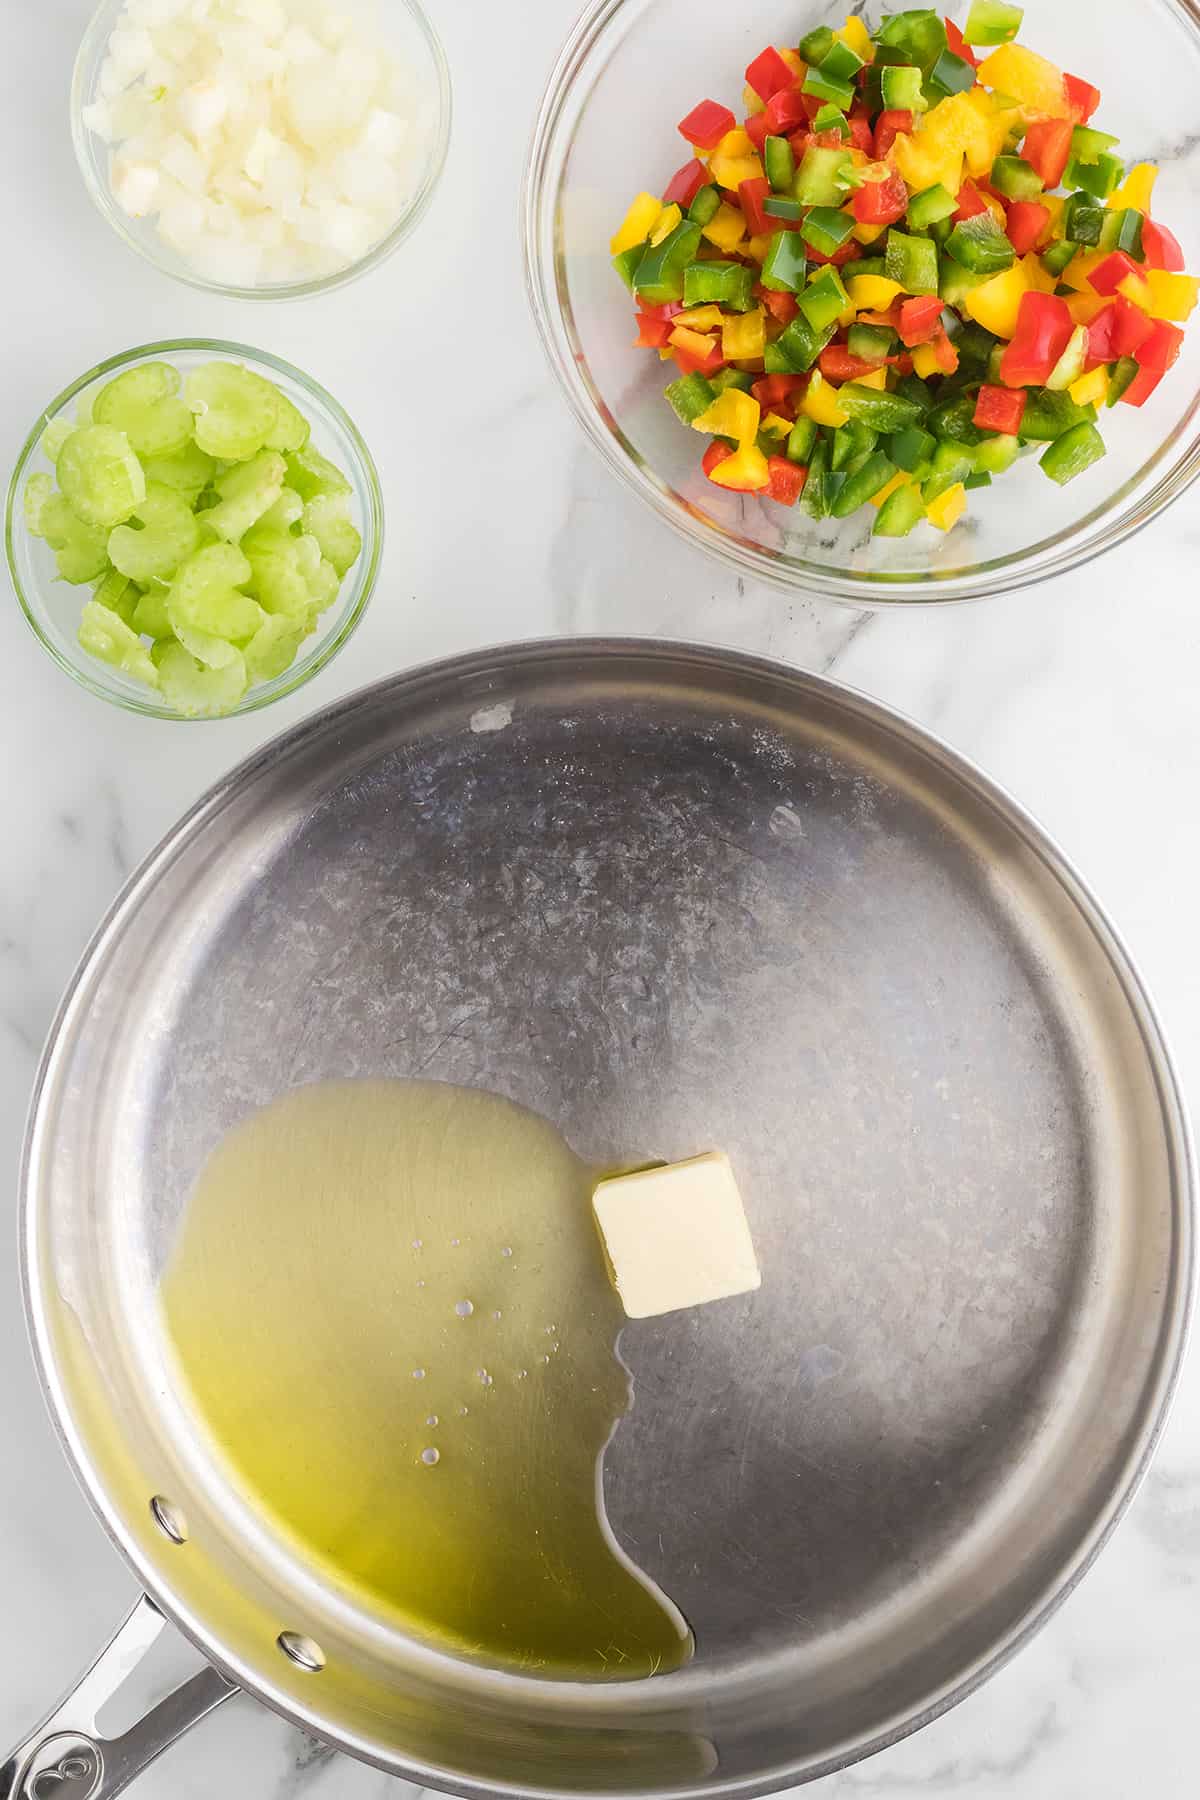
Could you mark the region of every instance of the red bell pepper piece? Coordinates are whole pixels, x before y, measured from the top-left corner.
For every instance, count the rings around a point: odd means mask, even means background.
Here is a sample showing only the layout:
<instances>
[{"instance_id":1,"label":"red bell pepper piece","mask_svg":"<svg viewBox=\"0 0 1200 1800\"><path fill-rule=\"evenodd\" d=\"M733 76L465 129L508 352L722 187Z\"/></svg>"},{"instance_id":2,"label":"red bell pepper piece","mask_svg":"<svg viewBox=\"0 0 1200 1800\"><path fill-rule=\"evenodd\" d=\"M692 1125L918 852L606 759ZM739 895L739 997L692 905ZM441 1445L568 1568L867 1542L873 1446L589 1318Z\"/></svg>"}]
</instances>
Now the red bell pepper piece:
<instances>
[{"instance_id":1,"label":"red bell pepper piece","mask_svg":"<svg viewBox=\"0 0 1200 1800\"><path fill-rule=\"evenodd\" d=\"M1027 130L1021 154L1041 178L1046 189L1058 187L1070 156L1072 120L1048 119L1033 122Z\"/></svg>"},{"instance_id":2,"label":"red bell pepper piece","mask_svg":"<svg viewBox=\"0 0 1200 1800\"><path fill-rule=\"evenodd\" d=\"M1086 125L1099 105L1101 98L1100 90L1091 84L1069 73L1064 75L1064 86L1066 98L1075 124Z\"/></svg>"},{"instance_id":3,"label":"red bell pepper piece","mask_svg":"<svg viewBox=\"0 0 1200 1800\"><path fill-rule=\"evenodd\" d=\"M746 82L764 102L769 101L777 91L797 86L795 75L774 46L770 46L749 64L745 71Z\"/></svg>"},{"instance_id":4,"label":"red bell pepper piece","mask_svg":"<svg viewBox=\"0 0 1200 1800\"><path fill-rule=\"evenodd\" d=\"M686 211L701 187L707 184L709 178L707 168L697 159L692 159L675 172L662 197L664 205L677 204Z\"/></svg>"},{"instance_id":5,"label":"red bell pepper piece","mask_svg":"<svg viewBox=\"0 0 1200 1800\"><path fill-rule=\"evenodd\" d=\"M936 295L923 295L900 301L898 330L903 343L910 349L931 340L940 328L943 301Z\"/></svg>"},{"instance_id":6,"label":"red bell pepper piece","mask_svg":"<svg viewBox=\"0 0 1200 1800\"><path fill-rule=\"evenodd\" d=\"M831 264L836 267L841 268L851 261L861 258L863 254L863 247L853 239L849 239L834 252L828 255L808 245L808 262L814 265Z\"/></svg>"},{"instance_id":7,"label":"red bell pepper piece","mask_svg":"<svg viewBox=\"0 0 1200 1800\"><path fill-rule=\"evenodd\" d=\"M779 89L767 102L763 116L767 121L767 130L769 135L787 136L805 123L808 117L799 88L793 87Z\"/></svg>"},{"instance_id":8,"label":"red bell pepper piece","mask_svg":"<svg viewBox=\"0 0 1200 1800\"><path fill-rule=\"evenodd\" d=\"M898 375L903 376L912 374L914 368L913 357L907 352L886 358L887 365L895 368ZM860 315L860 318L865 318L865 315Z\"/></svg>"},{"instance_id":9,"label":"red bell pepper piece","mask_svg":"<svg viewBox=\"0 0 1200 1800\"><path fill-rule=\"evenodd\" d=\"M870 155L873 151L873 132L869 114L861 107L856 104L847 115L847 123L851 132L848 141L851 147L863 150Z\"/></svg>"},{"instance_id":10,"label":"red bell pepper piece","mask_svg":"<svg viewBox=\"0 0 1200 1800\"><path fill-rule=\"evenodd\" d=\"M666 302L655 305L646 303L640 293L637 297L637 306L639 311L651 317L661 319L670 319L685 309L680 302Z\"/></svg>"},{"instance_id":11,"label":"red bell pepper piece","mask_svg":"<svg viewBox=\"0 0 1200 1800\"><path fill-rule=\"evenodd\" d=\"M897 134L913 132L914 118L910 109L888 109L880 112L876 121L874 134L873 153L876 160L883 160L891 149Z\"/></svg>"},{"instance_id":12,"label":"red bell pepper piece","mask_svg":"<svg viewBox=\"0 0 1200 1800\"><path fill-rule=\"evenodd\" d=\"M1153 393L1163 378L1163 373L1140 369L1119 397L1122 402L1138 407Z\"/></svg>"},{"instance_id":13,"label":"red bell pepper piece","mask_svg":"<svg viewBox=\"0 0 1200 1800\"><path fill-rule=\"evenodd\" d=\"M988 209L985 201L974 181L968 178L963 181L957 196L958 206L952 217L954 223L959 223Z\"/></svg>"},{"instance_id":14,"label":"red bell pepper piece","mask_svg":"<svg viewBox=\"0 0 1200 1800\"><path fill-rule=\"evenodd\" d=\"M729 108L711 100L704 100L679 122L677 129L688 142L704 150L712 150L724 135L736 125L735 115Z\"/></svg>"},{"instance_id":15,"label":"red bell pepper piece","mask_svg":"<svg viewBox=\"0 0 1200 1800\"><path fill-rule=\"evenodd\" d=\"M774 373L757 378L752 385L751 391L765 413L790 403L794 395L804 390L808 383L808 377L800 374Z\"/></svg>"},{"instance_id":16,"label":"red bell pepper piece","mask_svg":"<svg viewBox=\"0 0 1200 1800\"><path fill-rule=\"evenodd\" d=\"M929 346L934 353L937 366L941 373L950 374L957 370L959 363L959 353L944 329L939 329L929 341Z\"/></svg>"},{"instance_id":17,"label":"red bell pepper piece","mask_svg":"<svg viewBox=\"0 0 1200 1800\"><path fill-rule=\"evenodd\" d=\"M761 155L766 137L771 134L765 111L747 117L744 123L744 128L756 151Z\"/></svg>"},{"instance_id":18,"label":"red bell pepper piece","mask_svg":"<svg viewBox=\"0 0 1200 1800\"><path fill-rule=\"evenodd\" d=\"M705 476L711 478L713 471L732 455L733 451L724 443L714 440L707 448L702 457L701 466Z\"/></svg>"},{"instance_id":19,"label":"red bell pepper piece","mask_svg":"<svg viewBox=\"0 0 1200 1800\"><path fill-rule=\"evenodd\" d=\"M972 422L979 428L1014 436L1018 433L1027 402L1026 390L985 384L980 387Z\"/></svg>"},{"instance_id":20,"label":"red bell pepper piece","mask_svg":"<svg viewBox=\"0 0 1200 1800\"><path fill-rule=\"evenodd\" d=\"M865 224L890 224L904 215L908 204L908 190L902 177L894 170L882 181L866 182L854 192L851 209L856 220Z\"/></svg>"},{"instance_id":21,"label":"red bell pepper piece","mask_svg":"<svg viewBox=\"0 0 1200 1800\"><path fill-rule=\"evenodd\" d=\"M857 316L858 322L888 327L898 331L900 320L900 301L895 299L885 311L869 310L860 311Z\"/></svg>"},{"instance_id":22,"label":"red bell pepper piece","mask_svg":"<svg viewBox=\"0 0 1200 1800\"><path fill-rule=\"evenodd\" d=\"M825 379L835 382L852 381L875 371L880 365L851 354L844 345L831 344L822 351L819 358L819 368Z\"/></svg>"},{"instance_id":23,"label":"red bell pepper piece","mask_svg":"<svg viewBox=\"0 0 1200 1800\"><path fill-rule=\"evenodd\" d=\"M720 343L716 342L705 358L701 359L680 346L673 346L673 357L682 374L699 373L709 378L726 366L726 361L721 352Z\"/></svg>"},{"instance_id":24,"label":"red bell pepper piece","mask_svg":"<svg viewBox=\"0 0 1200 1800\"><path fill-rule=\"evenodd\" d=\"M674 328L669 320L656 318L642 312L638 317L638 334L635 340L635 346L657 349L665 347Z\"/></svg>"},{"instance_id":25,"label":"red bell pepper piece","mask_svg":"<svg viewBox=\"0 0 1200 1800\"><path fill-rule=\"evenodd\" d=\"M1140 309L1119 294L1090 320L1088 326L1088 348L1085 368L1089 370L1101 364L1114 361L1123 356L1131 356L1150 333L1153 323Z\"/></svg>"},{"instance_id":26,"label":"red bell pepper piece","mask_svg":"<svg viewBox=\"0 0 1200 1800\"><path fill-rule=\"evenodd\" d=\"M1020 297L1016 332L1003 354L1001 365L1001 381L1011 387L1043 384L1053 370L1074 330L1074 323L1065 299L1029 290Z\"/></svg>"},{"instance_id":27,"label":"red bell pepper piece","mask_svg":"<svg viewBox=\"0 0 1200 1800\"><path fill-rule=\"evenodd\" d=\"M1049 209L1040 203L1031 201L1014 201L1006 209L1006 233L1017 255L1022 256L1034 249L1049 223L1051 215Z\"/></svg>"},{"instance_id":28,"label":"red bell pepper piece","mask_svg":"<svg viewBox=\"0 0 1200 1800\"><path fill-rule=\"evenodd\" d=\"M806 116L810 124L825 103L819 96L802 92L801 96Z\"/></svg>"},{"instance_id":29,"label":"red bell pepper piece","mask_svg":"<svg viewBox=\"0 0 1200 1800\"><path fill-rule=\"evenodd\" d=\"M1184 333L1179 327L1165 320L1151 320L1150 330L1132 354L1141 368L1155 374L1165 374L1179 357Z\"/></svg>"},{"instance_id":30,"label":"red bell pepper piece","mask_svg":"<svg viewBox=\"0 0 1200 1800\"><path fill-rule=\"evenodd\" d=\"M950 52L966 61L975 69L980 65L971 47L966 42L959 27L947 16L944 20L947 39L947 46Z\"/></svg>"},{"instance_id":31,"label":"red bell pepper piece","mask_svg":"<svg viewBox=\"0 0 1200 1800\"><path fill-rule=\"evenodd\" d=\"M775 321L784 326L789 325L798 313L798 304L794 294L756 287L754 292Z\"/></svg>"},{"instance_id":32,"label":"red bell pepper piece","mask_svg":"<svg viewBox=\"0 0 1200 1800\"><path fill-rule=\"evenodd\" d=\"M1142 235L1142 247L1146 266L1172 272L1182 272L1185 267L1183 252L1172 231L1147 217L1143 220Z\"/></svg>"},{"instance_id":33,"label":"red bell pepper piece","mask_svg":"<svg viewBox=\"0 0 1200 1800\"><path fill-rule=\"evenodd\" d=\"M1138 266L1124 251L1112 251L1100 264L1093 268L1087 278L1090 286L1098 293L1106 297L1116 294L1121 282L1128 276L1140 274Z\"/></svg>"},{"instance_id":34,"label":"red bell pepper piece","mask_svg":"<svg viewBox=\"0 0 1200 1800\"><path fill-rule=\"evenodd\" d=\"M777 224L763 210L763 205L772 195L770 184L764 176L740 182L738 191L741 208L751 235L756 236L773 232Z\"/></svg>"},{"instance_id":35,"label":"red bell pepper piece","mask_svg":"<svg viewBox=\"0 0 1200 1800\"><path fill-rule=\"evenodd\" d=\"M770 479L768 487L761 491L764 497L786 506L795 505L802 491L807 477L807 468L792 461L786 457L773 455L766 458Z\"/></svg>"}]
</instances>

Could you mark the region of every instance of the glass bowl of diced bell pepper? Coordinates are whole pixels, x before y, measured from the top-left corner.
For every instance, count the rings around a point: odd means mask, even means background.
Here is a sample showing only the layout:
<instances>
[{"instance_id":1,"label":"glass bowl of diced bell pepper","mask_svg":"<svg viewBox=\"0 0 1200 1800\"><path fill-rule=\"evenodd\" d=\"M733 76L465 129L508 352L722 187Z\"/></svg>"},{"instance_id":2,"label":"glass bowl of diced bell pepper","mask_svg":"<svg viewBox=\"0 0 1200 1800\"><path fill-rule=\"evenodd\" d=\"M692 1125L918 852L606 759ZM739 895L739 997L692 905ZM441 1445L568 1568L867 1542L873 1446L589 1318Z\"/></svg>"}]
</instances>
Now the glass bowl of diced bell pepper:
<instances>
[{"instance_id":1,"label":"glass bowl of diced bell pepper","mask_svg":"<svg viewBox=\"0 0 1200 1800\"><path fill-rule=\"evenodd\" d=\"M1144 526L1200 474L1200 312L1200 236L1186 157L1200 84L1200 18L1187 0L1149 0L1135 12L1106 0L1020 7L1003 0L961 0L947 12L753 4L719 10L700 27L686 0L596 0L580 19L553 72L536 129L524 210L528 281L538 327L570 404L604 459L668 524L746 574L868 605L974 599L1070 570Z\"/></svg>"},{"instance_id":2,"label":"glass bowl of diced bell pepper","mask_svg":"<svg viewBox=\"0 0 1200 1800\"><path fill-rule=\"evenodd\" d=\"M58 665L89 692L135 713L162 719L213 719L256 710L302 687L338 653L361 621L376 581L383 544L383 498L371 454L348 414L314 379L266 352L218 340L187 339L145 345L113 357L85 373L48 404L29 433L9 482L5 522L6 557L16 597L36 637Z\"/></svg>"}]
</instances>

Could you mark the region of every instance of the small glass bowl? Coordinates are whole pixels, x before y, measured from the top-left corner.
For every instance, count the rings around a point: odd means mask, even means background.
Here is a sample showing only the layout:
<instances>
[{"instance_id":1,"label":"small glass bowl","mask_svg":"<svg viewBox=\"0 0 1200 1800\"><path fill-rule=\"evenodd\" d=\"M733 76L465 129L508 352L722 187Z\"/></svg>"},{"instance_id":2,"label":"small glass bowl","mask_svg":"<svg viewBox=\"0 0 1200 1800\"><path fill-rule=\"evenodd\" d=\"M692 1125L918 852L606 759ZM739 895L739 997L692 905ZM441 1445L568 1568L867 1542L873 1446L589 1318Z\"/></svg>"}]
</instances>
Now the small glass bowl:
<instances>
[{"instance_id":1,"label":"small glass bowl","mask_svg":"<svg viewBox=\"0 0 1200 1800\"><path fill-rule=\"evenodd\" d=\"M133 218L117 203L111 186L111 147L84 123L83 110L97 98L101 71L110 38L124 8L125 0L102 0L84 34L75 63L70 100L71 129L76 156L86 188L99 211L125 243L161 271L201 291L243 299L292 299L323 293L350 282L385 261L412 232L428 206L444 165L450 137L452 106L449 68L441 42L418 0L390 0L377 12L388 43L402 65L412 72L414 88L434 115L426 162L407 207L387 234L357 261L343 269L302 281L242 286L210 279L197 271L159 235L155 218ZM346 0L351 10L360 0Z\"/></svg>"},{"instance_id":2,"label":"small glass bowl","mask_svg":"<svg viewBox=\"0 0 1200 1800\"><path fill-rule=\"evenodd\" d=\"M661 394L676 370L634 344L633 303L611 265L608 243L637 192L661 189L690 152L674 126L704 97L724 101L741 114L742 70L766 44L795 44L813 26L844 23L847 0L789 7L776 0L755 0L713 11L699 30L694 0L590 0L554 66L536 125L524 195L526 277L534 314L551 365L588 437L617 476L686 539L752 578L872 607L972 599L1013 589L1078 567L1146 525L1200 474L1200 316L1187 327L1181 358L1140 411L1124 404L1100 414L1108 455L1068 487L1056 487L1029 453L990 487L970 494L968 515L947 535L921 525L906 539L871 538L869 516L814 522L799 510L720 490L699 468L704 440L681 425ZM1120 156L1159 163L1154 215L1181 235L1190 270L1200 269L1192 159L1200 83L1200 7L1195 0L1144 0L1132 13L1126 0L1043 0L1026 6L1019 41L1101 88L1104 100L1093 123L1121 135ZM887 0L870 0L866 22L877 29ZM962 24L966 0L958 0L951 13Z\"/></svg>"},{"instance_id":3,"label":"small glass bowl","mask_svg":"<svg viewBox=\"0 0 1200 1800\"><path fill-rule=\"evenodd\" d=\"M96 584L72 585L58 579L52 550L28 530L23 512L26 479L40 469L53 473L39 445L47 425L118 373L148 360L169 361L183 373L215 359L239 362L275 383L311 422L313 445L343 470L352 487L354 521L362 537L362 550L333 602L291 666L271 680L255 684L222 719L256 711L297 690L330 662L358 627L374 587L382 553L384 530L382 495L376 466L359 432L345 411L315 380L267 352L220 340L186 339L147 344L118 354L82 375L51 402L35 422L17 460L8 489L5 519L5 548L14 591L30 627L57 664L90 693L146 717L198 723L162 703L151 688L87 653L77 642L80 615Z\"/></svg>"}]
</instances>

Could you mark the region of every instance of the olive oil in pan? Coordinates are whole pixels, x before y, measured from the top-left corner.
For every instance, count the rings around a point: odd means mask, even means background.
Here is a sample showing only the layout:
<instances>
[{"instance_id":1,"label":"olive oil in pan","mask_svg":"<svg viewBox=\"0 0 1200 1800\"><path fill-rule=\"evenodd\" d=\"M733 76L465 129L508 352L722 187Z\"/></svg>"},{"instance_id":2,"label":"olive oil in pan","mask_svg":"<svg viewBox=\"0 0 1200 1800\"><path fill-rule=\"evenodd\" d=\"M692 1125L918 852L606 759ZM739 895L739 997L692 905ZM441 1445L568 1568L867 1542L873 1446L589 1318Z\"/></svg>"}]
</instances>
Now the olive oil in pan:
<instances>
[{"instance_id":1,"label":"olive oil in pan","mask_svg":"<svg viewBox=\"0 0 1200 1800\"><path fill-rule=\"evenodd\" d=\"M630 1399L628 1377L613 1349L624 1315L607 1277L589 1202L596 1177L548 1122L492 1094L438 1083L345 1080L298 1089L245 1120L216 1150L201 1173L162 1287L168 1332L194 1405L242 1487L304 1555L431 1644L487 1663L563 1678L636 1678L679 1666L691 1653L691 1637L678 1611L616 1544L604 1515L598 1459Z\"/></svg>"}]
</instances>

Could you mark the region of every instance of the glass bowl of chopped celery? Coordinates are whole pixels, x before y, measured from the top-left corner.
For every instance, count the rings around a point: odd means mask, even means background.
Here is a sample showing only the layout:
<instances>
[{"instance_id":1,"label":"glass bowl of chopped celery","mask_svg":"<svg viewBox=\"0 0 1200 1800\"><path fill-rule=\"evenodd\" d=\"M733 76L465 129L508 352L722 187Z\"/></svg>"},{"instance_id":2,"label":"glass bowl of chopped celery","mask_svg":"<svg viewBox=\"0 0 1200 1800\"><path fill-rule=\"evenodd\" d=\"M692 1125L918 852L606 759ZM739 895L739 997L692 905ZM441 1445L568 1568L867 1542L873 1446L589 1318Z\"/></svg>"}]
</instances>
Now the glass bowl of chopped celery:
<instances>
[{"instance_id":1,"label":"glass bowl of chopped celery","mask_svg":"<svg viewBox=\"0 0 1200 1800\"><path fill-rule=\"evenodd\" d=\"M338 403L315 380L268 353L229 342L191 339L150 344L116 355L81 376L50 403L33 425L12 473L6 503L5 544L13 590L31 628L57 664L90 692L136 713L160 719L208 719L256 710L302 686L333 658L357 628L374 588L383 545L383 503L377 471L359 431Z\"/></svg>"},{"instance_id":2,"label":"glass bowl of chopped celery","mask_svg":"<svg viewBox=\"0 0 1200 1800\"><path fill-rule=\"evenodd\" d=\"M408 237L430 202L445 161L451 124L451 91L447 57L418 0L265 0L102 0L85 32L76 60L71 95L72 136L84 183L100 212L126 243L165 273L205 290L243 298L302 298L341 285L380 264Z\"/></svg>"},{"instance_id":3,"label":"glass bowl of chopped celery","mask_svg":"<svg viewBox=\"0 0 1200 1800\"><path fill-rule=\"evenodd\" d=\"M1200 474L1200 313L1194 314L1200 253L1190 153L1200 81L1200 12L1192 0L1148 0L1134 12L1116 0L1065 0L1022 7L999 0L959 0L947 11L779 5L756 0L697 22L689 0L591 0L558 58L536 123L523 204L527 280L538 329L568 401L605 463L670 526L744 575L869 606L978 599L1076 568L1147 524Z\"/></svg>"}]
</instances>

